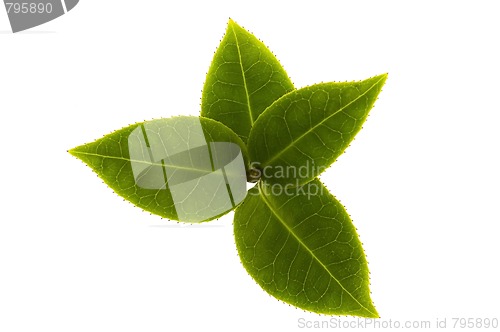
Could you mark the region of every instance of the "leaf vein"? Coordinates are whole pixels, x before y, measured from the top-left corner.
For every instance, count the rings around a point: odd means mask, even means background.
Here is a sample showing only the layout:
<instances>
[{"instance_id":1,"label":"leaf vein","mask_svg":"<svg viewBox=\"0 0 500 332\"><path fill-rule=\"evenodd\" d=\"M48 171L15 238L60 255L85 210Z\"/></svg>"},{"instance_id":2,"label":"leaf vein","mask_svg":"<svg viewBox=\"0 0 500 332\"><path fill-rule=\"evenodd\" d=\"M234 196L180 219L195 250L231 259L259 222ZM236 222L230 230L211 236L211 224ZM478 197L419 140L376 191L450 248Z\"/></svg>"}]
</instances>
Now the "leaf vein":
<instances>
[{"instance_id":1,"label":"leaf vein","mask_svg":"<svg viewBox=\"0 0 500 332\"><path fill-rule=\"evenodd\" d=\"M346 293L361 307L370 313L375 314L358 301L351 292L348 291L342 284L330 271L327 267L314 253L295 233L280 216L276 210L272 205L265 195L264 191L262 188L262 184L263 183L259 182L259 187L260 195L263 201L266 205L276 217L276 218L288 232L289 234L293 236L300 245L311 255L313 259L317 261L324 270L328 273L332 280L333 280L340 286L342 290Z\"/></svg>"},{"instance_id":2,"label":"leaf vein","mask_svg":"<svg viewBox=\"0 0 500 332\"><path fill-rule=\"evenodd\" d=\"M239 62L241 70L244 85L245 93L247 101L248 113L250 121L251 126L253 126L254 122L250 102L250 98L247 85L245 71L243 67L241 53L238 38L234 28L232 28L232 31L234 35L236 42L236 46L238 54Z\"/></svg>"},{"instance_id":3,"label":"leaf vein","mask_svg":"<svg viewBox=\"0 0 500 332\"><path fill-rule=\"evenodd\" d=\"M344 111L346 108L363 97L371 90L381 81L386 78L382 77L371 86L364 92L354 99L330 115L326 117L318 123L295 139L293 140L278 153L266 162L262 162L262 168L267 166L277 159L282 155L289 149L294 146L294 144L302 139L311 132L313 132L316 128L320 126L340 112L346 113Z\"/></svg>"}]
</instances>

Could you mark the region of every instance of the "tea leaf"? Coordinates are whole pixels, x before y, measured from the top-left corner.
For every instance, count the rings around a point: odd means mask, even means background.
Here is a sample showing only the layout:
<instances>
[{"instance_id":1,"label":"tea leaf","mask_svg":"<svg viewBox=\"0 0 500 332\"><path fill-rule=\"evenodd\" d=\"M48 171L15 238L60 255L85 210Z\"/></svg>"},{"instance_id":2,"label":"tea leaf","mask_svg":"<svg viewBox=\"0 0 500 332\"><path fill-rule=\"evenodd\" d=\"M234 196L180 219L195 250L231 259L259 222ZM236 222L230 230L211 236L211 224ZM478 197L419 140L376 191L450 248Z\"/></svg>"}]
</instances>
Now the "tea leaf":
<instances>
[{"instance_id":1,"label":"tea leaf","mask_svg":"<svg viewBox=\"0 0 500 332\"><path fill-rule=\"evenodd\" d=\"M219 122L209 119L185 116L138 123L114 132L94 142L77 147L68 152L86 163L118 194L142 209L169 219L187 222L199 222L214 219L235 208L246 196L246 167L248 159L245 145L235 133Z\"/></svg>"},{"instance_id":2,"label":"tea leaf","mask_svg":"<svg viewBox=\"0 0 500 332\"><path fill-rule=\"evenodd\" d=\"M374 103L388 75L384 74L360 82L340 83L322 83L293 91L283 96L269 107L258 119L252 128L248 142L248 147L251 160L260 164L260 168L264 170L263 179L270 183L301 185L310 181L317 176L332 163L347 147L361 127Z\"/></svg>"},{"instance_id":3,"label":"tea leaf","mask_svg":"<svg viewBox=\"0 0 500 332\"><path fill-rule=\"evenodd\" d=\"M242 140L246 143L252 125L264 110L277 99L294 88L287 74L278 61L268 48L253 35L231 20L228 24L227 31L216 52L209 70L202 94L201 115L222 122L238 134Z\"/></svg>"},{"instance_id":4,"label":"tea leaf","mask_svg":"<svg viewBox=\"0 0 500 332\"><path fill-rule=\"evenodd\" d=\"M302 187L267 185L262 182L250 190L244 202L235 212L234 231L237 248L242 263L248 272L265 291L279 299L302 309L328 315L350 315L368 317L379 317L371 301L369 290L369 277L366 259L355 229L345 209L328 191L317 178Z\"/></svg>"}]
</instances>

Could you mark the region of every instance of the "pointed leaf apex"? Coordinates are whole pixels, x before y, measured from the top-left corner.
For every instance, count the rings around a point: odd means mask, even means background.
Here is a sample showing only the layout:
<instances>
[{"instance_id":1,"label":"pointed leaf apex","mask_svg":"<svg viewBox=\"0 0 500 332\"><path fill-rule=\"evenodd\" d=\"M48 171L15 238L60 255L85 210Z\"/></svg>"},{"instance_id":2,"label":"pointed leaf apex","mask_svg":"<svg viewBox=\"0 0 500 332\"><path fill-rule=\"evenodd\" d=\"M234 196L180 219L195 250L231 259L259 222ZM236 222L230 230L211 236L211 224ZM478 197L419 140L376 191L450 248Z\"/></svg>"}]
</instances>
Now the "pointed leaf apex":
<instances>
[{"instance_id":1,"label":"pointed leaf apex","mask_svg":"<svg viewBox=\"0 0 500 332\"><path fill-rule=\"evenodd\" d=\"M235 28L233 27L237 27L241 28L233 19L229 18L228 22L227 26L228 24L228 28L230 27Z\"/></svg>"},{"instance_id":2,"label":"pointed leaf apex","mask_svg":"<svg viewBox=\"0 0 500 332\"><path fill-rule=\"evenodd\" d=\"M382 77L385 79L387 79L388 75L388 73L384 73L377 76Z\"/></svg>"},{"instance_id":3,"label":"pointed leaf apex","mask_svg":"<svg viewBox=\"0 0 500 332\"><path fill-rule=\"evenodd\" d=\"M79 154L80 151L81 153L82 145L75 147L71 149L67 150L68 153L75 157L79 159L81 159L78 154Z\"/></svg>"},{"instance_id":4,"label":"pointed leaf apex","mask_svg":"<svg viewBox=\"0 0 500 332\"><path fill-rule=\"evenodd\" d=\"M293 85L285 71L277 59L267 47L251 33L236 23L233 19L229 18L226 32L215 54L206 78L202 94L201 109L201 115L221 122L238 134L242 140L246 142L253 124L263 111L276 100L294 89Z\"/></svg>"}]
</instances>

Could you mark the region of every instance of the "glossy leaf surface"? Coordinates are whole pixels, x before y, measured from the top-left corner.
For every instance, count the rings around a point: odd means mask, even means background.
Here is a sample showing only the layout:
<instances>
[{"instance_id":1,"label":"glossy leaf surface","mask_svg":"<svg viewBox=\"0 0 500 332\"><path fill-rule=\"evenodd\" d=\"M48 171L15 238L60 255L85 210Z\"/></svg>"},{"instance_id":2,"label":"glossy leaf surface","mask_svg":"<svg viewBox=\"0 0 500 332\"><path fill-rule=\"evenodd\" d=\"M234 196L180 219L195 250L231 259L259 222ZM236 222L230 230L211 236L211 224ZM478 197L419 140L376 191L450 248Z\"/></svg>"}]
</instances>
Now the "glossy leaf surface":
<instances>
[{"instance_id":1,"label":"glossy leaf surface","mask_svg":"<svg viewBox=\"0 0 500 332\"><path fill-rule=\"evenodd\" d=\"M169 219L187 222L200 222L215 218L233 209L243 200L246 194L246 166L248 159L245 145L235 133L222 124L210 119L185 116L149 121L132 125L105 136L97 141L74 148L69 152L83 161L89 166L118 194L142 209Z\"/></svg>"},{"instance_id":2,"label":"glossy leaf surface","mask_svg":"<svg viewBox=\"0 0 500 332\"><path fill-rule=\"evenodd\" d=\"M252 126L260 114L272 103L277 99L294 88L287 74L278 61L265 45L253 35L231 20L228 24L227 31L216 52L208 72L202 95L202 116L214 119L223 123L234 131L246 142Z\"/></svg>"},{"instance_id":3,"label":"glossy leaf surface","mask_svg":"<svg viewBox=\"0 0 500 332\"><path fill-rule=\"evenodd\" d=\"M369 295L369 278L367 264L356 230L343 206L332 196L319 180L315 179L302 187L282 187L266 185L261 182L250 191L243 204L236 210L234 222L234 231L237 248L242 263L248 272L265 291L279 299L302 309L324 314L378 317Z\"/></svg>"},{"instance_id":4,"label":"glossy leaf surface","mask_svg":"<svg viewBox=\"0 0 500 332\"><path fill-rule=\"evenodd\" d=\"M335 161L338 156L346 149L363 124L379 93L388 75L383 74L360 82L338 83L323 83L296 90L285 95L270 106L259 118L253 126L248 143L248 147L251 160L258 163L263 172L263 178L266 182L273 183L300 185L312 180Z\"/></svg>"}]
</instances>

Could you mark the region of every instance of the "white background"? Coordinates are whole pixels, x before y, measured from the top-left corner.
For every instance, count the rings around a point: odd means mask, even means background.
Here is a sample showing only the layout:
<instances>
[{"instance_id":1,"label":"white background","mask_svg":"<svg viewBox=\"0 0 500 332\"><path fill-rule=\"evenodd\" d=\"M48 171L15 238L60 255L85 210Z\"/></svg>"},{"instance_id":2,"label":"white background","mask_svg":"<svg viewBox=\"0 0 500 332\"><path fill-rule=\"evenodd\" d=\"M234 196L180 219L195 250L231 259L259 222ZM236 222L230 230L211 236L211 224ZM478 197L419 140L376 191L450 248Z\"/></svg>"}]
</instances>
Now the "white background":
<instances>
[{"instance_id":1,"label":"white background","mask_svg":"<svg viewBox=\"0 0 500 332\"><path fill-rule=\"evenodd\" d=\"M67 154L67 149L88 142L134 122L175 115L198 115L201 91L209 63L231 17L264 41L279 58L297 87L324 81L358 80L388 71L389 78L366 124L344 156L320 177L346 207L359 231L370 264L372 296L383 321L432 321L447 318L449 329L452 317L500 318L499 309L500 160L499 156L500 92L499 10L493 1L427 1L263 2L177 1L95 1L83 0L65 16L23 33L11 34L6 12L0 8L0 331L298 331L300 317L309 321L330 319L280 303L259 288L240 264L233 238L232 213L219 220L202 226L184 226L141 211L114 194L84 164Z\"/></svg>"}]
</instances>

